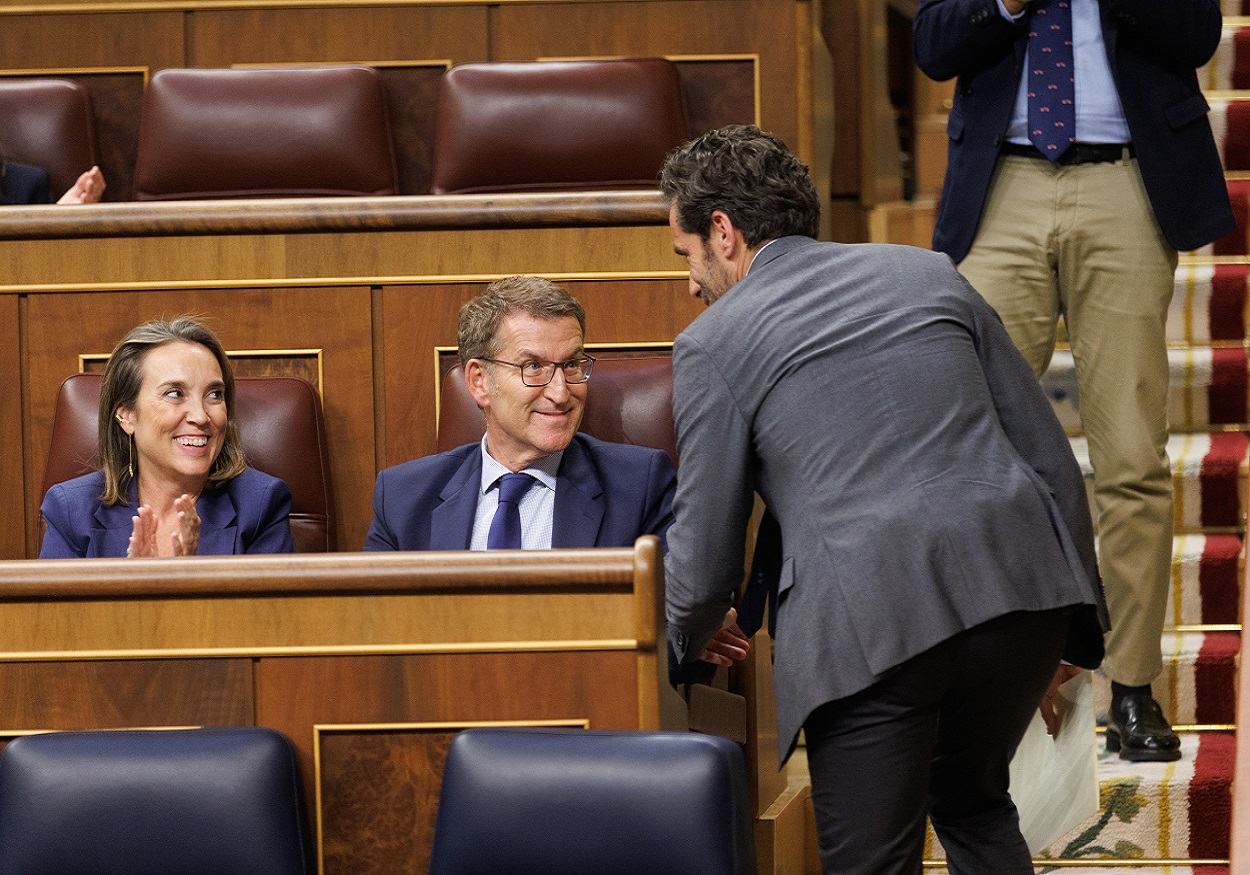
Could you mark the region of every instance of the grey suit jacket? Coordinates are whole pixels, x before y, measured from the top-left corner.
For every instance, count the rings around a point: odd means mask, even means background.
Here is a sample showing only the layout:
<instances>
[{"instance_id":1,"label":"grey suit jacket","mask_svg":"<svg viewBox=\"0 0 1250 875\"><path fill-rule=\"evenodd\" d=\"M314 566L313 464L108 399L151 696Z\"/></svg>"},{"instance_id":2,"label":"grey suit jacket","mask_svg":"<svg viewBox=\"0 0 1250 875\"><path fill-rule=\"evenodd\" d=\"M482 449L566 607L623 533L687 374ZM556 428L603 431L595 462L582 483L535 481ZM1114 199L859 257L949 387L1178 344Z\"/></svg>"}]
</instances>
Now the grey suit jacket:
<instances>
[{"instance_id":1,"label":"grey suit jacket","mask_svg":"<svg viewBox=\"0 0 1250 875\"><path fill-rule=\"evenodd\" d=\"M792 236L771 243L758 255L747 276L690 325L674 344L674 409L681 463L666 565L667 614L671 645L680 659L695 659L718 628L743 576L743 544L756 490L780 523L783 549L776 620L774 673L781 751L787 757L806 717L820 704L861 691L902 662L971 627L1010 612L1088 605L1074 631L1094 665L1101 657L1101 629L1106 623L1083 479L1068 442L1039 385L993 312L943 255L903 246L829 244Z\"/></svg>"}]
</instances>

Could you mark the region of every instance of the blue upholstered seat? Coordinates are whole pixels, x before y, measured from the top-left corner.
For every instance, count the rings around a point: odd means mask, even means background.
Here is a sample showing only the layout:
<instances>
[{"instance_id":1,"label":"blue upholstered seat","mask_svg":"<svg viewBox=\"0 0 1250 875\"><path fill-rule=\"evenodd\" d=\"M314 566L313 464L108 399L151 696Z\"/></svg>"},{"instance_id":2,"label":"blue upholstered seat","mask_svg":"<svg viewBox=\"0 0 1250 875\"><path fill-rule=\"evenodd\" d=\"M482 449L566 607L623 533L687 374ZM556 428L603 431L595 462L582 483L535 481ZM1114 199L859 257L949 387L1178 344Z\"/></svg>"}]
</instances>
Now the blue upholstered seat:
<instances>
[{"instance_id":1,"label":"blue upholstered seat","mask_svg":"<svg viewBox=\"0 0 1250 875\"><path fill-rule=\"evenodd\" d=\"M756 871L751 814L744 761L740 747L725 738L691 733L486 728L465 730L451 744L444 773L429 875L752 875Z\"/></svg>"},{"instance_id":2,"label":"blue upholstered seat","mask_svg":"<svg viewBox=\"0 0 1250 875\"><path fill-rule=\"evenodd\" d=\"M242 727L186 730L138 730L53 733L21 737L9 743L0 756L0 872L10 875L307 875L310 869L294 752L287 738L274 730Z\"/></svg>"}]
</instances>

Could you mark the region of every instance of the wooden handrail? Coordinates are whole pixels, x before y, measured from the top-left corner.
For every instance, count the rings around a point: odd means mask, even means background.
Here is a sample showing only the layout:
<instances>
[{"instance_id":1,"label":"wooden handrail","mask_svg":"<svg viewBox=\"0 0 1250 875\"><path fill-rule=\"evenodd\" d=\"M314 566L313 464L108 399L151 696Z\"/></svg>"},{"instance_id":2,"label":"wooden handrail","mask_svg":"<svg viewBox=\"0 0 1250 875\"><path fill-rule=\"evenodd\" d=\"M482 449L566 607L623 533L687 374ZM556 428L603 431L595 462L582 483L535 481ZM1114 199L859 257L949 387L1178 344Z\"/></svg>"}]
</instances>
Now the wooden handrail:
<instances>
[{"instance_id":1,"label":"wooden handrail","mask_svg":"<svg viewBox=\"0 0 1250 875\"><path fill-rule=\"evenodd\" d=\"M105 203L69 207L54 205L0 207L0 239L51 239L336 232L369 230L392 231L500 228L654 225L667 223L667 205L658 190L561 193L319 198L291 198Z\"/></svg>"},{"instance_id":2,"label":"wooden handrail","mask_svg":"<svg viewBox=\"0 0 1250 875\"><path fill-rule=\"evenodd\" d=\"M138 560L112 559L20 560L0 562L0 604L17 602L107 600L295 595L317 596L398 593L429 595L451 590L464 593L494 592L501 589L535 591L566 590L630 590L645 571L654 570L654 546L638 557L634 549L624 548L537 551L423 552L202 557ZM643 623L654 623L653 616L638 619Z\"/></svg>"}]
</instances>

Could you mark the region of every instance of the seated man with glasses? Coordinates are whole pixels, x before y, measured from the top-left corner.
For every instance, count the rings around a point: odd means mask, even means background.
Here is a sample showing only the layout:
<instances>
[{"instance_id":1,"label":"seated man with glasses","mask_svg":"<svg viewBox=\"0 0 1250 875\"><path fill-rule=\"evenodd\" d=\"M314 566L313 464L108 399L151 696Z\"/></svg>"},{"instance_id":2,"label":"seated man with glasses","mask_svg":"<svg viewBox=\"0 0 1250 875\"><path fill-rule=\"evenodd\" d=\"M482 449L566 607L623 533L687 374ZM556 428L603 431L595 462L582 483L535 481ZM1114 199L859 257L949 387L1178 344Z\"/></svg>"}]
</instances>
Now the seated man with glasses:
<instances>
[{"instance_id":1,"label":"seated man with glasses","mask_svg":"<svg viewBox=\"0 0 1250 875\"><path fill-rule=\"evenodd\" d=\"M653 533L663 539L672 520L671 504L677 475L670 457L661 450L606 442L578 433L594 361L584 350L585 314L580 303L559 286L539 277L517 276L498 281L460 310L458 344L468 390L486 417L483 441L383 470L377 478L366 550L535 549L632 545L637 537Z\"/></svg>"}]
</instances>

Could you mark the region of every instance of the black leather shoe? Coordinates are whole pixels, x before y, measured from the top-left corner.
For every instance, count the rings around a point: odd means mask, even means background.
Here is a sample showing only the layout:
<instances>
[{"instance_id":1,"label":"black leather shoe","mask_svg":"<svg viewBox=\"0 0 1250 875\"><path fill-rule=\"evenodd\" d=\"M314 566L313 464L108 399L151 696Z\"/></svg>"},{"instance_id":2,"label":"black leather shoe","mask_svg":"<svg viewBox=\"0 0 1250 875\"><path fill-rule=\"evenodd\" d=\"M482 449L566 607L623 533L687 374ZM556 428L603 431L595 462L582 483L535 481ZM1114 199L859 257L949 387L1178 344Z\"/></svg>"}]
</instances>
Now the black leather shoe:
<instances>
[{"instance_id":1,"label":"black leather shoe","mask_svg":"<svg viewBox=\"0 0 1250 875\"><path fill-rule=\"evenodd\" d=\"M1120 759L1134 761L1174 761L1181 757L1180 740L1169 724L1156 701L1148 693L1129 693L1124 696L1118 708L1109 709L1106 731L1106 746L1108 752L1119 752Z\"/></svg>"}]
</instances>

